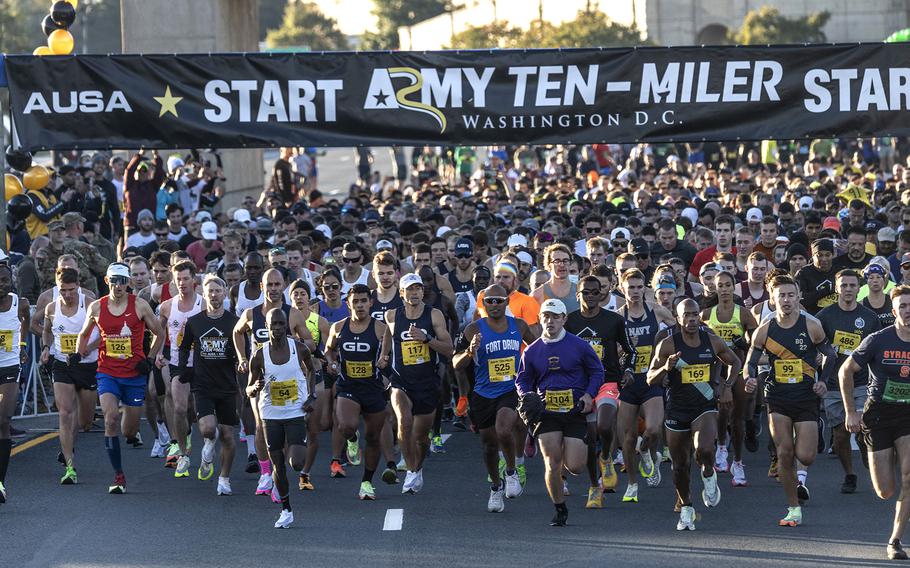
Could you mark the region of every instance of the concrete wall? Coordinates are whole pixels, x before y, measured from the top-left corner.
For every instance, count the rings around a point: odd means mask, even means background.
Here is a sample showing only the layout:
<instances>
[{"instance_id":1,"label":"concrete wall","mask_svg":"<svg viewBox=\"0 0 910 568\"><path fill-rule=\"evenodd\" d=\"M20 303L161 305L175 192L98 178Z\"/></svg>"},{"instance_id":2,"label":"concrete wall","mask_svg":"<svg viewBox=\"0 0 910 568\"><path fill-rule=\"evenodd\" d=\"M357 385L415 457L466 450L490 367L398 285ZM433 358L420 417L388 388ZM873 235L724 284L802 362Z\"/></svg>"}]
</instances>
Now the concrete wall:
<instances>
[{"instance_id":1,"label":"concrete wall","mask_svg":"<svg viewBox=\"0 0 910 568\"><path fill-rule=\"evenodd\" d=\"M219 52L258 52L258 6L256 0L121 0L123 53L196 53ZM262 188L264 172L262 150L224 150L222 154L225 166L226 193L220 207L224 210L239 204L245 194L258 195Z\"/></svg>"}]
</instances>

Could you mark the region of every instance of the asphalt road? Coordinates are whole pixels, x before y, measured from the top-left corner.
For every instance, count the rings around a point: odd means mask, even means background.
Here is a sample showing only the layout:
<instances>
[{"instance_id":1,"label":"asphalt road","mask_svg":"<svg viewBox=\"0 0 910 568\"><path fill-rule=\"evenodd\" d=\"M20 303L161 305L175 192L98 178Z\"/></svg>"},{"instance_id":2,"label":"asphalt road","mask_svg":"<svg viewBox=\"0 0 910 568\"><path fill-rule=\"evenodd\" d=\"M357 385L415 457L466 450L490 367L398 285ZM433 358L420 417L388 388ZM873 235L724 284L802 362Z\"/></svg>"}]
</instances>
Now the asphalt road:
<instances>
[{"instance_id":1,"label":"asphalt road","mask_svg":"<svg viewBox=\"0 0 910 568\"><path fill-rule=\"evenodd\" d=\"M291 491L296 520L291 531L271 528L280 510L266 497L253 496L257 476L243 473L244 457L236 457L232 497L215 496L216 479L203 483L194 478L201 442L195 434L192 477L176 480L160 459L148 458L149 448L122 450L129 492L122 496L105 493L112 476L100 433L83 434L77 443L78 486L59 486L61 467L55 462L58 444L54 438L13 455L7 482L9 502L0 507L0 566L274 566L406 566L603 565L609 562L680 567L709 565L766 566L772 562L793 566L867 566L885 564L884 552L894 501L882 502L872 492L867 473L862 469L857 494L840 495L841 472L835 458L822 455L810 471L811 500L804 508L804 525L795 529L777 527L777 520L786 512L782 489L765 475L768 463L765 451L745 456L750 487L731 488L728 474L721 477L723 497L719 507L707 511L699 499L694 503L700 516L696 532L677 532L669 464L662 464L664 480L659 488L640 487L640 504L621 504L621 493L608 495L603 510L584 510L586 478L570 479L569 527L548 527L553 510L545 495L540 458L528 460L529 478L524 495L508 502L502 515L486 512L488 490L477 436L458 432L445 441L445 454L431 455L425 467L425 489L419 495L401 495L399 486L387 486L377 479L377 501L364 503L355 498L362 469L349 466L347 479L329 478L326 436L313 476L316 492ZM401 509L401 530L383 530L387 519L395 519ZM16 426L34 428L35 421L21 420Z\"/></svg>"},{"instance_id":2,"label":"asphalt road","mask_svg":"<svg viewBox=\"0 0 910 568\"><path fill-rule=\"evenodd\" d=\"M342 199L348 195L348 187L357 180L357 168L354 160L355 156L354 148L327 148L324 155L320 155L317 159L319 174L319 188L327 197ZM371 148L374 156L373 171L379 171L384 175L392 175L392 161L389 148L385 147ZM278 150L267 150L263 152L264 171L271 172L273 164L278 157ZM406 154L410 157L410 147ZM266 178L266 184L270 173Z\"/></svg>"}]
</instances>

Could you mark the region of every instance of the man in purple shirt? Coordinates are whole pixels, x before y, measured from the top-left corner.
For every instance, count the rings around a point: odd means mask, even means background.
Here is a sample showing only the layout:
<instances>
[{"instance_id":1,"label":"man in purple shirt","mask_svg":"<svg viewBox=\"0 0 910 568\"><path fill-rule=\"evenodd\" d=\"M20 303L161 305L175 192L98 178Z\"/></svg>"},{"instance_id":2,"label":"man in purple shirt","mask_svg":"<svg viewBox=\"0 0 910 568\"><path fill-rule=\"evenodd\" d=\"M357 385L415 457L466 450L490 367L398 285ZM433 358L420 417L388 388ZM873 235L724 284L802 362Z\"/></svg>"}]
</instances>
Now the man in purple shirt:
<instances>
[{"instance_id":1,"label":"man in purple shirt","mask_svg":"<svg viewBox=\"0 0 910 568\"><path fill-rule=\"evenodd\" d=\"M539 318L542 326L542 336L526 348L520 361L516 382L519 396L536 392L543 404L544 409L535 433L538 439L546 470L545 477L548 493L557 511L550 526L565 526L568 516L561 475L563 463L570 473L576 475L584 471L587 451L584 439L586 432L585 414L592 411L594 398L604 379L604 369L601 361L589 343L563 329L568 315L565 305L559 299L548 299L541 305Z\"/></svg>"}]
</instances>

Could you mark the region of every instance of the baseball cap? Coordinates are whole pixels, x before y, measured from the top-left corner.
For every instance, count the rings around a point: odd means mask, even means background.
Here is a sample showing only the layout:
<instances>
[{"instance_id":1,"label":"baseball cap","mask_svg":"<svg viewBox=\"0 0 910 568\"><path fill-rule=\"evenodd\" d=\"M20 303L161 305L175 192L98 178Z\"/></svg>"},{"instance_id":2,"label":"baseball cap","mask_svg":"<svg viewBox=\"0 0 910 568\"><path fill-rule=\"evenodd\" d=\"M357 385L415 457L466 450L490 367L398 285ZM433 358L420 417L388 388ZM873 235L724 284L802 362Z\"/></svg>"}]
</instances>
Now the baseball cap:
<instances>
[{"instance_id":1,"label":"baseball cap","mask_svg":"<svg viewBox=\"0 0 910 568\"><path fill-rule=\"evenodd\" d=\"M756 207L752 207L747 211L746 218L747 223L755 223L760 222L763 216L762 210Z\"/></svg>"},{"instance_id":2,"label":"baseball cap","mask_svg":"<svg viewBox=\"0 0 910 568\"><path fill-rule=\"evenodd\" d=\"M233 220L236 221L246 223L250 223L251 219L250 213L247 209L241 208L235 211L233 215Z\"/></svg>"},{"instance_id":3,"label":"baseball cap","mask_svg":"<svg viewBox=\"0 0 910 568\"><path fill-rule=\"evenodd\" d=\"M48 230L51 231L60 230L65 229L65 225L63 221L59 220L55 220L48 223Z\"/></svg>"},{"instance_id":4,"label":"baseball cap","mask_svg":"<svg viewBox=\"0 0 910 568\"><path fill-rule=\"evenodd\" d=\"M388 240L383 239L378 241L375 246L377 252L385 250L391 251L393 248L393 244Z\"/></svg>"},{"instance_id":5,"label":"baseball cap","mask_svg":"<svg viewBox=\"0 0 910 568\"><path fill-rule=\"evenodd\" d=\"M528 218L523 221L521 225L523 227L531 229L535 231L540 231L540 222L533 218Z\"/></svg>"},{"instance_id":6,"label":"baseball cap","mask_svg":"<svg viewBox=\"0 0 910 568\"><path fill-rule=\"evenodd\" d=\"M423 282L421 278L418 274L414 273L409 273L400 278L400 284L399 282L400 289L404 290L414 285L418 285L423 286Z\"/></svg>"},{"instance_id":7,"label":"baseball cap","mask_svg":"<svg viewBox=\"0 0 910 568\"><path fill-rule=\"evenodd\" d=\"M628 246L628 252L635 254L650 254L650 247L647 241L642 238L636 238L629 241Z\"/></svg>"},{"instance_id":8,"label":"baseball cap","mask_svg":"<svg viewBox=\"0 0 910 568\"><path fill-rule=\"evenodd\" d=\"M522 235L518 234L513 234L508 238L507 243L507 247L527 247L528 243L526 238Z\"/></svg>"},{"instance_id":9,"label":"baseball cap","mask_svg":"<svg viewBox=\"0 0 910 568\"><path fill-rule=\"evenodd\" d=\"M213 221L207 221L202 224L200 232L204 240L217 240L217 226Z\"/></svg>"},{"instance_id":10,"label":"baseball cap","mask_svg":"<svg viewBox=\"0 0 910 568\"><path fill-rule=\"evenodd\" d=\"M206 211L200 211L196 213L195 218L197 222L203 222L212 220L212 216L210 212ZM236 218L236 213L235 216Z\"/></svg>"},{"instance_id":11,"label":"baseball cap","mask_svg":"<svg viewBox=\"0 0 910 568\"><path fill-rule=\"evenodd\" d=\"M826 217L823 222L823 229L829 229L834 230L840 232L841 228L841 224L839 220L835 217Z\"/></svg>"},{"instance_id":12,"label":"baseball cap","mask_svg":"<svg viewBox=\"0 0 910 568\"><path fill-rule=\"evenodd\" d=\"M465 238L461 238L456 242L455 249L455 256L457 257L460 255L473 255L473 243L469 240Z\"/></svg>"},{"instance_id":13,"label":"baseball cap","mask_svg":"<svg viewBox=\"0 0 910 568\"><path fill-rule=\"evenodd\" d=\"M76 212L68 212L62 216L62 221L65 226L68 226L74 223L79 222L85 222L86 220L80 213Z\"/></svg>"},{"instance_id":14,"label":"baseball cap","mask_svg":"<svg viewBox=\"0 0 910 568\"><path fill-rule=\"evenodd\" d=\"M167 161L167 168L168 172L173 173L176 169L185 165L184 161L180 157L176 156L170 156Z\"/></svg>"},{"instance_id":15,"label":"baseball cap","mask_svg":"<svg viewBox=\"0 0 910 568\"><path fill-rule=\"evenodd\" d=\"M657 289L671 289L675 290L677 288L675 280L672 275L667 274L663 274L658 280L657 285Z\"/></svg>"},{"instance_id":16,"label":"baseball cap","mask_svg":"<svg viewBox=\"0 0 910 568\"><path fill-rule=\"evenodd\" d=\"M699 270L699 275L701 276L706 272L710 270L719 271L719 268L717 264L712 262L704 263Z\"/></svg>"},{"instance_id":17,"label":"baseball cap","mask_svg":"<svg viewBox=\"0 0 910 568\"><path fill-rule=\"evenodd\" d=\"M262 233L271 233L273 230L273 224L271 220L267 218L259 218L256 223L256 228L257 232Z\"/></svg>"},{"instance_id":18,"label":"baseball cap","mask_svg":"<svg viewBox=\"0 0 910 568\"><path fill-rule=\"evenodd\" d=\"M621 228L615 228L611 231L610 236L611 241L616 239L621 236L627 241L631 239L630 233L628 229L619 227Z\"/></svg>"},{"instance_id":19,"label":"baseball cap","mask_svg":"<svg viewBox=\"0 0 910 568\"><path fill-rule=\"evenodd\" d=\"M516 256L520 263L533 264L533 259L529 253L524 251L520 251Z\"/></svg>"},{"instance_id":20,"label":"baseball cap","mask_svg":"<svg viewBox=\"0 0 910 568\"><path fill-rule=\"evenodd\" d=\"M366 211L363 217L363 222L376 222L380 221L381 217L378 211L374 210L375 209L371 209Z\"/></svg>"},{"instance_id":21,"label":"baseball cap","mask_svg":"<svg viewBox=\"0 0 910 568\"><path fill-rule=\"evenodd\" d=\"M906 265L910 264L910 252L906 253L903 254L901 258L901 266L903 267Z\"/></svg>"},{"instance_id":22,"label":"baseball cap","mask_svg":"<svg viewBox=\"0 0 910 568\"><path fill-rule=\"evenodd\" d=\"M129 270L126 264L120 263L113 263L108 266L108 268L106 272L106 276L110 279L116 277L123 277L129 279L130 277Z\"/></svg>"},{"instance_id":23,"label":"baseball cap","mask_svg":"<svg viewBox=\"0 0 910 568\"><path fill-rule=\"evenodd\" d=\"M540 314L547 313L566 315L567 313L565 304L559 299L552 298L542 302L539 312Z\"/></svg>"},{"instance_id":24,"label":"baseball cap","mask_svg":"<svg viewBox=\"0 0 910 568\"><path fill-rule=\"evenodd\" d=\"M320 231L328 239L332 239L332 232L328 225L324 224L320 224L315 227L315 230Z\"/></svg>"},{"instance_id":25,"label":"baseball cap","mask_svg":"<svg viewBox=\"0 0 910 568\"><path fill-rule=\"evenodd\" d=\"M810 196L802 196L798 201L798 206L801 211L809 210L813 207L814 203L814 199Z\"/></svg>"},{"instance_id":26,"label":"baseball cap","mask_svg":"<svg viewBox=\"0 0 910 568\"><path fill-rule=\"evenodd\" d=\"M897 232L892 228L888 227L884 227L877 232L877 238L879 242L886 241L895 242L897 238Z\"/></svg>"}]
</instances>

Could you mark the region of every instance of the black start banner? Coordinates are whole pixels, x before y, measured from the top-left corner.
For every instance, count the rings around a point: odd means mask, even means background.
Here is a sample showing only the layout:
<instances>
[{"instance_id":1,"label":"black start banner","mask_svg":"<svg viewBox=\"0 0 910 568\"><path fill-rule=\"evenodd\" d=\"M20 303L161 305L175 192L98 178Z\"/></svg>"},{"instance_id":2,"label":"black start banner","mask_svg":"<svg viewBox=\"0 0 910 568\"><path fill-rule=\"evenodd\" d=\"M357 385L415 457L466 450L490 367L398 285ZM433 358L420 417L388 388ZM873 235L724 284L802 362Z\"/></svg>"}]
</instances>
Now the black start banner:
<instances>
[{"instance_id":1,"label":"black start banner","mask_svg":"<svg viewBox=\"0 0 910 568\"><path fill-rule=\"evenodd\" d=\"M21 145L28 150L150 147L243 148L248 147L394 145L644 142L910 135L910 47L900 43L762 47L703 47L615 49L249 54L10 56L5 59L13 116Z\"/></svg>"}]
</instances>

